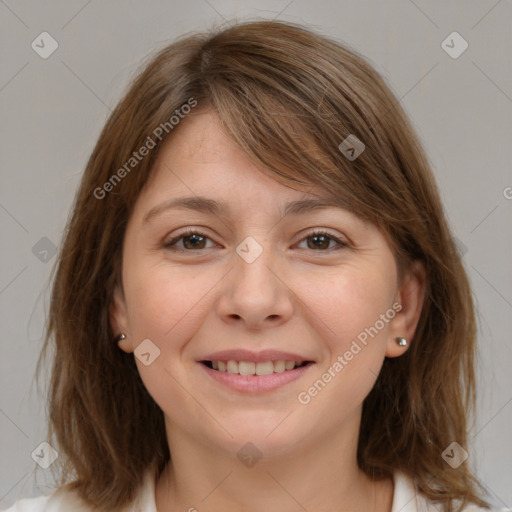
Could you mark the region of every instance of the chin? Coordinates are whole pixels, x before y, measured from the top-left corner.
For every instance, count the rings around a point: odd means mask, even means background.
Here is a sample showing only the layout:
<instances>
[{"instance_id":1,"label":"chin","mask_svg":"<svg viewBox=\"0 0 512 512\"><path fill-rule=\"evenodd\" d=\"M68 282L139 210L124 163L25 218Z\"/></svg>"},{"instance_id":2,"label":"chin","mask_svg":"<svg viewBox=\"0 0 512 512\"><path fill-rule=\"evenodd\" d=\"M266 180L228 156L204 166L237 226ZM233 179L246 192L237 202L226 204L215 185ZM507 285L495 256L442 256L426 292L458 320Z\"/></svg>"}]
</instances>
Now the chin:
<instances>
[{"instance_id":1,"label":"chin","mask_svg":"<svg viewBox=\"0 0 512 512\"><path fill-rule=\"evenodd\" d=\"M251 443L261 451L265 457L278 456L297 449L309 432L305 422L297 423L298 417L294 418L295 413L290 410L273 411L265 413L260 410L252 413L245 412L224 425L234 438L225 436L223 441L228 443L229 450L237 452L248 443Z\"/></svg>"}]
</instances>

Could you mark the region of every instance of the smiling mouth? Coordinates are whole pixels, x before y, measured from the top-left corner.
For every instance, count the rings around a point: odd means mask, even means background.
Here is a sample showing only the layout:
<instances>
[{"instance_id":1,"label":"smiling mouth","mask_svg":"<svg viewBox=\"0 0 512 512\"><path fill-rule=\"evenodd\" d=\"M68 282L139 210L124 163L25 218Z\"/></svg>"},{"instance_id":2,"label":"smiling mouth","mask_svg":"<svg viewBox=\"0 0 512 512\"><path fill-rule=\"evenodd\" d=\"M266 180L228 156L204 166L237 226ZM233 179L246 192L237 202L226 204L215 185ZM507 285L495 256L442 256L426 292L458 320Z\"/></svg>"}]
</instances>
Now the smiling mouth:
<instances>
[{"instance_id":1,"label":"smiling mouth","mask_svg":"<svg viewBox=\"0 0 512 512\"><path fill-rule=\"evenodd\" d=\"M238 375L251 376L263 376L272 374L289 372L308 365L313 364L313 361L290 361L280 360L259 362L239 361L230 360L228 361L209 361L205 360L200 363L215 371Z\"/></svg>"}]
</instances>

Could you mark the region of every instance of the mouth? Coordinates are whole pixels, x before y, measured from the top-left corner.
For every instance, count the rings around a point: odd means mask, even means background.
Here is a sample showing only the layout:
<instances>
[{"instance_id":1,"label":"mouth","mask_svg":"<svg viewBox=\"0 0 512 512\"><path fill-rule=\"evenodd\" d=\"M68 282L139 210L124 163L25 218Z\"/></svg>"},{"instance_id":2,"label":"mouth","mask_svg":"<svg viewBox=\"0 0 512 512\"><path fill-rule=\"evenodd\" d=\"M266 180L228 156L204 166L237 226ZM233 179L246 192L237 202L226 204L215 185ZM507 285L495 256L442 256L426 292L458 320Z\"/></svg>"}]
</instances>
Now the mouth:
<instances>
[{"instance_id":1,"label":"mouth","mask_svg":"<svg viewBox=\"0 0 512 512\"><path fill-rule=\"evenodd\" d=\"M282 387L300 378L314 365L316 361L304 359L300 355L273 351L262 352L258 354L242 351L228 351L210 355L196 362L202 368L210 379L236 392L254 394L266 393Z\"/></svg>"},{"instance_id":2,"label":"mouth","mask_svg":"<svg viewBox=\"0 0 512 512\"><path fill-rule=\"evenodd\" d=\"M263 376L288 372L313 364L313 361L304 361L282 360L271 360L258 362L250 361L220 360L204 360L199 362L212 370L219 372L224 372L235 375L250 376Z\"/></svg>"}]
</instances>

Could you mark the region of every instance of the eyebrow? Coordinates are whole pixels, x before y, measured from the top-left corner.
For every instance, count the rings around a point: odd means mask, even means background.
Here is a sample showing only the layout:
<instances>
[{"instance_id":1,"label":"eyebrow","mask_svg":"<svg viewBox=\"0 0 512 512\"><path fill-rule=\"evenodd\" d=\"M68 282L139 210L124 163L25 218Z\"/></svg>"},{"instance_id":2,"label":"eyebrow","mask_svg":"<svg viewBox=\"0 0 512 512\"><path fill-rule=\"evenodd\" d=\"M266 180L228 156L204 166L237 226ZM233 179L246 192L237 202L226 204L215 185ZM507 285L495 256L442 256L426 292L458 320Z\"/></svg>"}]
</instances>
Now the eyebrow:
<instances>
[{"instance_id":1,"label":"eyebrow","mask_svg":"<svg viewBox=\"0 0 512 512\"><path fill-rule=\"evenodd\" d=\"M227 203L202 196L191 196L189 197L180 197L166 201L154 207L146 213L143 219L143 224L165 211L173 209L180 209L193 211L220 216L223 214L231 215L231 209ZM314 210L333 207L343 208L344 203L341 199L336 201L328 198L320 198L318 199L307 199L290 202L285 205L284 212L284 216L291 215L304 214Z\"/></svg>"}]
</instances>

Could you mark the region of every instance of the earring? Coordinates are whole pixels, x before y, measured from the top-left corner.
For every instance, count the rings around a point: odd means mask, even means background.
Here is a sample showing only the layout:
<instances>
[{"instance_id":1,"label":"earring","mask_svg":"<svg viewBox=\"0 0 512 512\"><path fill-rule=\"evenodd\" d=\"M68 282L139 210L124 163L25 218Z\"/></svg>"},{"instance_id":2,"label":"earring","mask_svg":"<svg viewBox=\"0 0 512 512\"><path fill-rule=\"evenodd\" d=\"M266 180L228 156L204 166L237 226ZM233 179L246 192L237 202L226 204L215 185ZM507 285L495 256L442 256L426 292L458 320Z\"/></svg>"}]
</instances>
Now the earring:
<instances>
[{"instance_id":1,"label":"earring","mask_svg":"<svg viewBox=\"0 0 512 512\"><path fill-rule=\"evenodd\" d=\"M123 333L119 334L114 340L115 342L119 342L125 339L126 339L126 335Z\"/></svg>"},{"instance_id":2,"label":"earring","mask_svg":"<svg viewBox=\"0 0 512 512\"><path fill-rule=\"evenodd\" d=\"M407 344L407 340L405 338L401 337L396 337L398 338L395 338L396 343L400 346L406 346Z\"/></svg>"}]
</instances>

